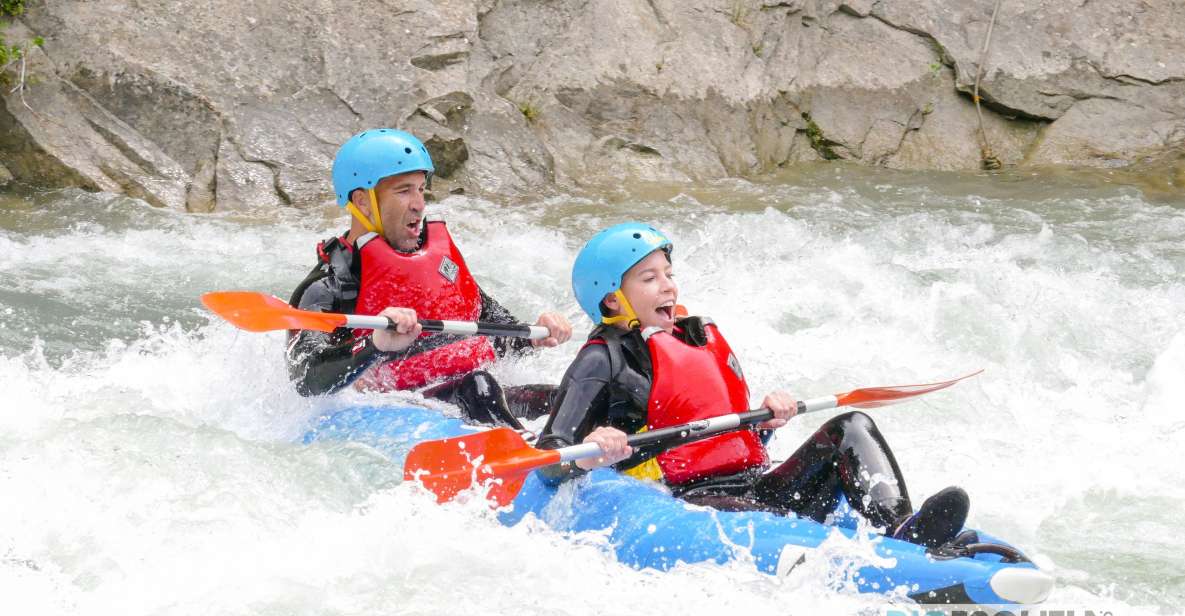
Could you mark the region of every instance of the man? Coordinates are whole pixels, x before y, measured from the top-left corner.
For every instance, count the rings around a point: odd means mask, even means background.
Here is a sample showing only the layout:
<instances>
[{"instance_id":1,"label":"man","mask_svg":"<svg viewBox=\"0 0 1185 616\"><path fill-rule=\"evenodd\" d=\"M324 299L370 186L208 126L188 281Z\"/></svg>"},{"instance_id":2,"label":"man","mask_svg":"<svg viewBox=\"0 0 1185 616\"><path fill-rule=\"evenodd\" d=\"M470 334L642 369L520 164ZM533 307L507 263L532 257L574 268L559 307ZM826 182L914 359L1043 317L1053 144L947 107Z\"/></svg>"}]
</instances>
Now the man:
<instances>
[{"instance_id":1,"label":"man","mask_svg":"<svg viewBox=\"0 0 1185 616\"><path fill-rule=\"evenodd\" d=\"M318 263L293 294L290 304L305 310L388 316L396 325L395 330L338 330L330 334L313 331L290 331L288 357L290 375L302 396L331 393L353 383L365 389L408 390L443 381L422 393L458 405L471 420L522 428L515 417L536 417L546 413L552 387L538 386L503 388L480 367L507 353L520 353L534 346L554 347L569 339L572 327L560 313L544 312L535 323L548 329L551 336L540 340L423 335L416 318L517 323L509 311L480 290L442 220L425 220L424 191L435 168L424 145L411 134L393 129L371 129L354 136L339 149L333 165L333 182L338 204L352 213L350 231L318 244Z\"/></svg>"}]
</instances>

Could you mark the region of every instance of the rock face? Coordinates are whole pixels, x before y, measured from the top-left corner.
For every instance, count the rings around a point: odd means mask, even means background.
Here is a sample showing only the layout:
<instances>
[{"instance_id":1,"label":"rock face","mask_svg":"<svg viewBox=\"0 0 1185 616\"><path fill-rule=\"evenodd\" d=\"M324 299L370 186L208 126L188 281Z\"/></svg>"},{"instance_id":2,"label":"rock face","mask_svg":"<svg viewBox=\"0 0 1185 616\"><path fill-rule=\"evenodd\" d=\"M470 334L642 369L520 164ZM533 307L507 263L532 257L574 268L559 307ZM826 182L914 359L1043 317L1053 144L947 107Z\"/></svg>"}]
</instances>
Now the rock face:
<instances>
[{"instance_id":1,"label":"rock face","mask_svg":"<svg viewBox=\"0 0 1185 616\"><path fill-rule=\"evenodd\" d=\"M29 53L29 69L38 79L0 104L0 166L20 181L49 186L73 185L128 193L163 207L201 211L245 207L330 203L329 169L337 146L355 132L378 125L404 128L423 138L437 162L442 187L498 197L565 187L643 180L683 181L758 174L801 161L836 158L901 169L976 169L980 163L977 116L970 94L995 0L397 0L259 0L251 3L216 0L38 0L5 33L10 42L43 36L45 48ZM1005 164L1123 166L1146 159L1180 159L1185 143L1185 0L1036 0L1002 3L980 84L984 129L993 151Z\"/></svg>"}]
</instances>

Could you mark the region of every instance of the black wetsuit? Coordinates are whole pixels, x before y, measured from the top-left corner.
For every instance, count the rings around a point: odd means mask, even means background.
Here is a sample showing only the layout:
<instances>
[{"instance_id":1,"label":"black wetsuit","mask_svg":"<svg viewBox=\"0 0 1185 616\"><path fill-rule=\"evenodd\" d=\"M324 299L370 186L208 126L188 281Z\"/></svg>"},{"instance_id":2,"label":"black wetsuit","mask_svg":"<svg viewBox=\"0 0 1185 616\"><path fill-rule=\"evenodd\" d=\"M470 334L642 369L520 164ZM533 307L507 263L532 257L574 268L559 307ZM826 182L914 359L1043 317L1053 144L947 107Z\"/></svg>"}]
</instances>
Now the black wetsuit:
<instances>
[{"instance_id":1,"label":"black wetsuit","mask_svg":"<svg viewBox=\"0 0 1185 616\"><path fill-rule=\"evenodd\" d=\"M724 510L757 510L795 514L822 522L836 507L843 493L854 508L875 525L890 528L903 522L913 510L902 475L888 446L872 419L861 412L849 412L831 419L815 432L790 458L772 470L754 469L734 475L712 477L672 487L674 494L687 501ZM555 396L554 410L536 445L541 448L557 448L579 443L597 426L611 426L633 434L645 425L652 373L648 349L637 329L626 332L602 325L589 336L603 338L607 344L588 344L581 350L563 377ZM572 463L550 467L540 472L546 480L557 482L582 472ZM658 454L658 450L636 450L631 457L613 466L624 471ZM684 319L675 334L685 342L696 337L693 319Z\"/></svg>"},{"instance_id":2,"label":"black wetsuit","mask_svg":"<svg viewBox=\"0 0 1185 616\"><path fill-rule=\"evenodd\" d=\"M350 328L340 328L331 333L308 330L290 330L287 351L289 375L299 393L306 396L333 393L349 385L371 366L382 362L404 359L458 340L456 336L445 334L432 334L418 338L407 350L395 353L378 351L369 335L358 338ZM485 371L479 370L423 390L424 395L458 405L470 420L522 428L516 418L522 417L533 419L549 412L549 401L554 385L535 385L503 388ZM293 293L290 304L303 310L344 313L353 312L359 289L361 259L354 258L358 250L347 245L344 235L324 241L318 247L319 262ZM482 307L479 320L506 324L519 322L506 308L479 289ZM524 352L533 347L526 338L491 338L498 357Z\"/></svg>"}]
</instances>

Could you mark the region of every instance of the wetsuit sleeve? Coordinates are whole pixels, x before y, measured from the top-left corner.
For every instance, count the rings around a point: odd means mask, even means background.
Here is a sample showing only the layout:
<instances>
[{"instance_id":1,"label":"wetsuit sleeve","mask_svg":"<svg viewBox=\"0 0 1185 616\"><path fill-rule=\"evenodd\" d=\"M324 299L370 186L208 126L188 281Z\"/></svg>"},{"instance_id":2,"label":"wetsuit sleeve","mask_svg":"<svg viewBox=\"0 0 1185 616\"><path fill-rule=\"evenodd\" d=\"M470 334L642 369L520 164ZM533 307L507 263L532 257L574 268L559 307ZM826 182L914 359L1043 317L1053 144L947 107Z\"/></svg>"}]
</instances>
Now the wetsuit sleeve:
<instances>
[{"instance_id":1,"label":"wetsuit sleeve","mask_svg":"<svg viewBox=\"0 0 1185 616\"><path fill-rule=\"evenodd\" d=\"M595 427L608 424L607 415L610 399L610 389L609 384L611 373L609 354L604 345L588 345L581 350L565 374L556 393L552 413L536 444L539 449L555 449L580 443ZM542 469L538 472L544 481L553 485L570 478L585 473L571 462Z\"/></svg>"},{"instance_id":2,"label":"wetsuit sleeve","mask_svg":"<svg viewBox=\"0 0 1185 616\"><path fill-rule=\"evenodd\" d=\"M503 324L515 324L522 323L511 312L479 288L482 305L479 320ZM520 354L533 348L530 340L526 338L504 337L490 337L498 357L503 357L509 353Z\"/></svg>"},{"instance_id":3,"label":"wetsuit sleeve","mask_svg":"<svg viewBox=\"0 0 1185 616\"><path fill-rule=\"evenodd\" d=\"M356 338L351 329L341 328L331 333L308 330L290 330L287 351L287 361L290 378L301 395L309 396L333 393L349 385L370 366L381 361L397 358L397 354L385 353L378 350L368 336L362 339ZM299 305L299 309L323 312L332 311L334 300L332 291L323 279L312 283L302 295Z\"/></svg>"}]
</instances>

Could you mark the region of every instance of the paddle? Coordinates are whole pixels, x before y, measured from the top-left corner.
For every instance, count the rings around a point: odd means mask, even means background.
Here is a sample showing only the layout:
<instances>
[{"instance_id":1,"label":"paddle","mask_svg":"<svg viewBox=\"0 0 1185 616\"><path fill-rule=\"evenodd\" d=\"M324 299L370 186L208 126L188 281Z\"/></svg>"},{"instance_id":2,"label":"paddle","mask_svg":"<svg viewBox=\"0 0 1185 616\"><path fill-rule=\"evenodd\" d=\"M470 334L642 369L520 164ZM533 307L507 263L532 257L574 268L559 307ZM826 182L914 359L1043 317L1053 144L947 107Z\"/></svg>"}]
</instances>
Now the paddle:
<instances>
[{"instance_id":1,"label":"paddle","mask_svg":"<svg viewBox=\"0 0 1185 616\"><path fill-rule=\"evenodd\" d=\"M257 332L294 329L308 329L329 332L342 327L365 329L391 329L395 325L387 317L316 312L294 308L279 298L262 293L246 291L221 291L202 294L201 300L206 307L235 326L248 331ZM539 339L547 338L550 334L546 327L531 325L425 319L419 319L424 331L461 335L477 335Z\"/></svg>"},{"instance_id":2,"label":"paddle","mask_svg":"<svg viewBox=\"0 0 1185 616\"><path fill-rule=\"evenodd\" d=\"M488 485L487 498L502 506L509 504L520 490L527 474L533 470L555 464L599 456L601 452L597 443L585 443L552 450L542 450L529 446L518 433L508 428L498 428L464 436L418 443L409 453L404 466L406 480L417 480L437 496L438 502L445 502L477 483ZM773 417L773 412L766 408L725 415L631 435L627 438L630 447L657 446L666 449L705 438L744 426L760 423ZM844 406L870 408L888 405L913 397L946 388L962 380L980 374L981 370L947 381L924 384L865 388L797 402L797 414L813 412Z\"/></svg>"}]
</instances>

